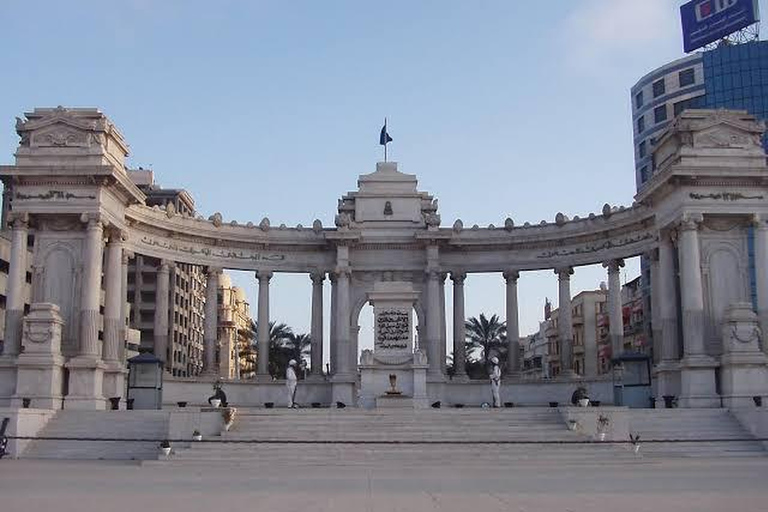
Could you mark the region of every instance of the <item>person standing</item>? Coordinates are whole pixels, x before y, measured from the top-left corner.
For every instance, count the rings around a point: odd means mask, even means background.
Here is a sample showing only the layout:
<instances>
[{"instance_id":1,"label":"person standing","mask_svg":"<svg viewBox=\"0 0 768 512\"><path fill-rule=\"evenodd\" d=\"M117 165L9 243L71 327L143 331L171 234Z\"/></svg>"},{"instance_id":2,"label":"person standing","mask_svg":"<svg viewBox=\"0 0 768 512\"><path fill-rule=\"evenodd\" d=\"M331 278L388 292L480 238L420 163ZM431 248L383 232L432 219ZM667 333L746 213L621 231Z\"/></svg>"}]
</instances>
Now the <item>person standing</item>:
<instances>
[{"instance_id":1,"label":"person standing","mask_svg":"<svg viewBox=\"0 0 768 512\"><path fill-rule=\"evenodd\" d=\"M491 390L492 394L493 404L492 406L495 408L501 407L500 390L501 371L499 366L499 362L498 358L494 356L491 359L492 366L489 377L490 377Z\"/></svg>"},{"instance_id":2,"label":"person standing","mask_svg":"<svg viewBox=\"0 0 768 512\"><path fill-rule=\"evenodd\" d=\"M298 380L295 368L297 364L296 360L291 359L288 364L286 372L286 385L288 389L288 408L296 408L295 400L295 396L297 387L297 382Z\"/></svg>"}]
</instances>

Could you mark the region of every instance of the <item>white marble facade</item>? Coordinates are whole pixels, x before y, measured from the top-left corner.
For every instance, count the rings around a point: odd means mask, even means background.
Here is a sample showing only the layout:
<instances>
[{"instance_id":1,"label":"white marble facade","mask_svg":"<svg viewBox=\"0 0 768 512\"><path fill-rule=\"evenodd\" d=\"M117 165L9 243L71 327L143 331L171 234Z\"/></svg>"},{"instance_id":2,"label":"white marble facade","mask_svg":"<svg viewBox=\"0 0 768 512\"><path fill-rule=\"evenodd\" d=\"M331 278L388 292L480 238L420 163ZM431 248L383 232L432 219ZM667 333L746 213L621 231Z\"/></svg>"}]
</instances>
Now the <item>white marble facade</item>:
<instances>
[{"instance_id":1,"label":"white marble facade","mask_svg":"<svg viewBox=\"0 0 768 512\"><path fill-rule=\"evenodd\" d=\"M743 111L687 111L677 118L655 147L658 170L629 207L605 206L600 214L570 218L559 212L551 223L517 225L511 218L486 227L465 225L461 219L443 227L436 198L417 189L417 177L399 172L395 162L378 163L373 173L360 176L357 190L341 196L334 226L323 226L319 219L291 229L265 218L251 223L224 219L218 212L206 219L146 205L145 197L125 172L126 142L110 120L96 109L35 109L15 124L20 140L15 164L0 168L12 207L9 216L12 246L8 283L5 349L0 359L0 407L17 397L24 316L21 290L28 262L27 235L34 233L32 303L54 304L61 332L59 353L45 375L68 369L68 394L60 401L64 407L99 409L124 385L123 315L126 292L119 265L136 253L165 261L207 266L210 280L222 269L253 270L259 284L258 325L268 326L270 277L279 272L304 272L312 282L312 347L322 347L322 290L327 277L331 287L330 349L331 379L315 379L313 395L354 404L359 372L357 357L358 316L364 304L381 298L381 290L400 290L396 309L419 324L419 352L401 361L425 380L404 379L412 393L451 402L451 393L462 394L463 368L457 364L455 379L448 384L444 365L446 341L453 337L457 354L463 349L462 320L451 337L445 330L445 286L454 286L453 315L464 320L464 278L473 272L496 272L506 287L506 320L510 327L510 344L517 345L517 283L530 270L552 269L558 274L560 305L571 303L570 276L582 265L605 264L613 316L618 316L618 271L624 259L647 253L652 256L653 307L652 330L660 355L655 370L657 395L676 395L684 407L720 405L719 375L728 377L728 392L735 401L745 392L766 396L765 361L753 352L748 359L729 355L722 325L733 321L733 304L752 306L759 333L768 330L768 169L760 138L764 127ZM571 322L562 322L560 336L563 382L573 378ZM269 387L266 328L258 333L260 355L253 387ZM205 322L206 379L214 375L212 344L216 342L215 322ZM504 386L514 386L520 379L520 360L513 356L504 376ZM155 345L167 344L167 330L159 317ZM41 391L41 404L58 404L56 391ZM622 347L621 330L610 331L615 351ZM404 350L413 353L413 339L407 339ZM29 372L23 379L25 393L29 392ZM104 289L104 310L100 311L100 290ZM158 273L158 291L167 286ZM756 351L767 351L761 337ZM312 363L323 360L318 348Z\"/></svg>"}]
</instances>

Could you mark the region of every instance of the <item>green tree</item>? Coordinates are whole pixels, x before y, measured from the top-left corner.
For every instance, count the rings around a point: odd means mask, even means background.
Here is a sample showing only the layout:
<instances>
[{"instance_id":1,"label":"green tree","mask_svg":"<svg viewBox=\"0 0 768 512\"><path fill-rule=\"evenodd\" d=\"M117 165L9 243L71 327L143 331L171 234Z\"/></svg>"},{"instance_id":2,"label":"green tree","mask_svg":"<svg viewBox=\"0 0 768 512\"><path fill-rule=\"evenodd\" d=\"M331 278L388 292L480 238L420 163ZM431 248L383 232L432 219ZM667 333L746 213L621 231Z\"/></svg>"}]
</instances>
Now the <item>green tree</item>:
<instances>
[{"instance_id":1,"label":"green tree","mask_svg":"<svg viewBox=\"0 0 768 512\"><path fill-rule=\"evenodd\" d=\"M495 355L499 358L500 364L504 364L506 360L506 327L505 322L500 321L499 317L495 314L488 318L482 312L478 318L474 317L469 318L465 323L466 337L467 369L474 363L482 362L483 371L487 372L490 358Z\"/></svg>"}]
</instances>

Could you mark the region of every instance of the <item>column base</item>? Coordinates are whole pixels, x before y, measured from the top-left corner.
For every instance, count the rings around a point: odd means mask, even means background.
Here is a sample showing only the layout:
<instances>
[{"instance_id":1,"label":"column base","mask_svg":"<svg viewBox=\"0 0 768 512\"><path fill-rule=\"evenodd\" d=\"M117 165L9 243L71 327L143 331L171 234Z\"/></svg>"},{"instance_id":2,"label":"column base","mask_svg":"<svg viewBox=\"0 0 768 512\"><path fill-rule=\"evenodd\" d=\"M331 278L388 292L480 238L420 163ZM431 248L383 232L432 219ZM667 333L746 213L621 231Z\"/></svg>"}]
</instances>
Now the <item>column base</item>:
<instances>
[{"instance_id":1,"label":"column base","mask_svg":"<svg viewBox=\"0 0 768 512\"><path fill-rule=\"evenodd\" d=\"M715 373L718 363L711 357L705 355L685 356L680 363L680 373L681 391L679 401L679 406L685 408L709 408L721 406L720 397L716 391L716 380Z\"/></svg>"},{"instance_id":2,"label":"column base","mask_svg":"<svg viewBox=\"0 0 768 512\"><path fill-rule=\"evenodd\" d=\"M768 396L768 360L762 352L736 353L724 354L721 358L721 367L720 372L722 401L725 407L754 407L753 396Z\"/></svg>"},{"instance_id":3,"label":"column base","mask_svg":"<svg viewBox=\"0 0 768 512\"><path fill-rule=\"evenodd\" d=\"M335 407L337 402L340 402L344 404L348 407L352 406L353 407L357 406L355 398L355 386L354 382L344 382L334 381L332 385L332 402L331 407Z\"/></svg>"},{"instance_id":4,"label":"column base","mask_svg":"<svg viewBox=\"0 0 768 512\"><path fill-rule=\"evenodd\" d=\"M101 360L92 356L79 356L68 361L65 366L69 371L69 392L64 401L64 409L85 410L103 410L107 409L106 400L102 394L103 388L103 377L105 366Z\"/></svg>"},{"instance_id":5,"label":"column base","mask_svg":"<svg viewBox=\"0 0 768 512\"><path fill-rule=\"evenodd\" d=\"M665 408L664 396L670 396L679 397L681 393L680 366L679 361L663 361L654 367L653 373L656 380L655 400L656 404L656 408Z\"/></svg>"},{"instance_id":6,"label":"column base","mask_svg":"<svg viewBox=\"0 0 768 512\"><path fill-rule=\"evenodd\" d=\"M24 399L30 399L29 407L40 409L60 409L62 402L62 391L64 358L57 354L33 353L23 353L18 358L18 363L16 390L12 400L12 406L17 405L21 407Z\"/></svg>"},{"instance_id":7,"label":"column base","mask_svg":"<svg viewBox=\"0 0 768 512\"><path fill-rule=\"evenodd\" d=\"M126 394L126 378L128 371L120 362L106 362L103 377L103 394L106 399L116 397L125 398ZM126 408L125 400L121 400L120 405L121 410Z\"/></svg>"},{"instance_id":8,"label":"column base","mask_svg":"<svg viewBox=\"0 0 768 512\"><path fill-rule=\"evenodd\" d=\"M0 407L11 407L11 399L15 393L17 378L17 356L12 356L4 355L0 357Z\"/></svg>"}]
</instances>

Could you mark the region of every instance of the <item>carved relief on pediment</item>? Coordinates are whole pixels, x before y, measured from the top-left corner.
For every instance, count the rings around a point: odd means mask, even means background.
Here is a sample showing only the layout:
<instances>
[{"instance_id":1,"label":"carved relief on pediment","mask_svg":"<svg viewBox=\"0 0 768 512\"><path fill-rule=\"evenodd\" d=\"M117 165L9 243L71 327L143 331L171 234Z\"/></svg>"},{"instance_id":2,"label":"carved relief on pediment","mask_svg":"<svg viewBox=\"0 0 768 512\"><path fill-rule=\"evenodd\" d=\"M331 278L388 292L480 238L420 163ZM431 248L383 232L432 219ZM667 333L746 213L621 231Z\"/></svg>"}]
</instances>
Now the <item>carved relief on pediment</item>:
<instances>
[{"instance_id":1,"label":"carved relief on pediment","mask_svg":"<svg viewBox=\"0 0 768 512\"><path fill-rule=\"evenodd\" d=\"M89 147L91 142L91 138L89 133L64 125L58 125L32 133L31 138L31 147Z\"/></svg>"},{"instance_id":2,"label":"carved relief on pediment","mask_svg":"<svg viewBox=\"0 0 768 512\"><path fill-rule=\"evenodd\" d=\"M730 126L724 125L720 125L694 134L694 146L701 148L744 148L760 147L761 143L759 135L752 133L742 131Z\"/></svg>"}]
</instances>

